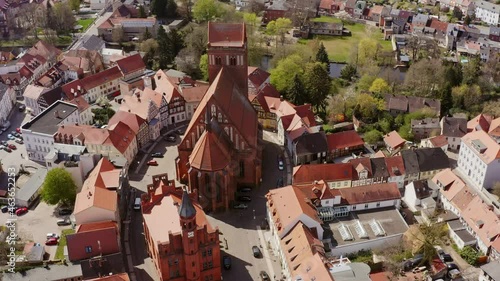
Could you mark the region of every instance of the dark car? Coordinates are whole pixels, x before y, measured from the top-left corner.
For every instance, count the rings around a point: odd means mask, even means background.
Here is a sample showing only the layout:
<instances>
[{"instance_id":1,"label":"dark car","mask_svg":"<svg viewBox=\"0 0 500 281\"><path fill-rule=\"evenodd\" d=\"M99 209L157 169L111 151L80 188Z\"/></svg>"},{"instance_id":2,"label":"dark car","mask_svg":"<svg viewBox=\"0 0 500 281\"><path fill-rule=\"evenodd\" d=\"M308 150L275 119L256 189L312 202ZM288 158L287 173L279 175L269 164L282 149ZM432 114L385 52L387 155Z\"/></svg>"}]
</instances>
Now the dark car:
<instances>
[{"instance_id":1,"label":"dark car","mask_svg":"<svg viewBox=\"0 0 500 281\"><path fill-rule=\"evenodd\" d=\"M252 201L251 197L247 196L239 196L238 199L238 201L247 202L248 202Z\"/></svg>"},{"instance_id":2,"label":"dark car","mask_svg":"<svg viewBox=\"0 0 500 281\"><path fill-rule=\"evenodd\" d=\"M12 149L8 147L3 147L3 148L6 152L11 153L12 151Z\"/></svg>"},{"instance_id":3,"label":"dark car","mask_svg":"<svg viewBox=\"0 0 500 281\"><path fill-rule=\"evenodd\" d=\"M279 178L277 182L277 187L282 187L283 185L283 178Z\"/></svg>"},{"instance_id":4,"label":"dark car","mask_svg":"<svg viewBox=\"0 0 500 281\"><path fill-rule=\"evenodd\" d=\"M405 271L409 271L414 268L418 266L422 263L423 259L423 255L421 254L417 254L411 259L407 260L402 263L403 270Z\"/></svg>"},{"instance_id":5,"label":"dark car","mask_svg":"<svg viewBox=\"0 0 500 281\"><path fill-rule=\"evenodd\" d=\"M183 135L184 134L184 130L180 129L179 129L175 131L178 135Z\"/></svg>"},{"instance_id":6,"label":"dark car","mask_svg":"<svg viewBox=\"0 0 500 281\"><path fill-rule=\"evenodd\" d=\"M60 209L58 213L59 213L60 216L64 216L69 215L73 212L71 209Z\"/></svg>"},{"instance_id":7,"label":"dark car","mask_svg":"<svg viewBox=\"0 0 500 281\"><path fill-rule=\"evenodd\" d=\"M19 109L20 112L24 112L26 108L26 106L22 104L21 104L18 109Z\"/></svg>"},{"instance_id":8,"label":"dark car","mask_svg":"<svg viewBox=\"0 0 500 281\"><path fill-rule=\"evenodd\" d=\"M28 208L24 207L22 207L18 209L15 212L15 214L18 216L20 216L28 212Z\"/></svg>"},{"instance_id":9,"label":"dark car","mask_svg":"<svg viewBox=\"0 0 500 281\"><path fill-rule=\"evenodd\" d=\"M442 261L446 263L451 262L453 262L453 259L450 254L445 253L445 255L444 253L441 257Z\"/></svg>"},{"instance_id":10,"label":"dark car","mask_svg":"<svg viewBox=\"0 0 500 281\"><path fill-rule=\"evenodd\" d=\"M2 206L1 208L1 212L3 213L7 213L9 209L8 206L4 205L6 206Z\"/></svg>"},{"instance_id":11,"label":"dark car","mask_svg":"<svg viewBox=\"0 0 500 281\"><path fill-rule=\"evenodd\" d=\"M248 187L245 187L238 190L240 191L238 192L247 193L252 191L252 189Z\"/></svg>"},{"instance_id":12,"label":"dark car","mask_svg":"<svg viewBox=\"0 0 500 281\"><path fill-rule=\"evenodd\" d=\"M262 254L259 248L260 247L255 246L252 246L253 257L254 256L256 258L258 258L262 256Z\"/></svg>"},{"instance_id":13,"label":"dark car","mask_svg":"<svg viewBox=\"0 0 500 281\"><path fill-rule=\"evenodd\" d=\"M175 142L176 140L176 136L174 135L166 135L168 136L164 137L165 140L169 142Z\"/></svg>"},{"instance_id":14,"label":"dark car","mask_svg":"<svg viewBox=\"0 0 500 281\"><path fill-rule=\"evenodd\" d=\"M223 265L225 269L230 269L232 264L231 262L231 258L228 256L223 256Z\"/></svg>"},{"instance_id":15,"label":"dark car","mask_svg":"<svg viewBox=\"0 0 500 281\"><path fill-rule=\"evenodd\" d=\"M259 275L263 281L270 281L270 278L268 274L266 273L268 272L262 271L261 271Z\"/></svg>"},{"instance_id":16,"label":"dark car","mask_svg":"<svg viewBox=\"0 0 500 281\"><path fill-rule=\"evenodd\" d=\"M459 270L458 266L454 263L448 263L447 266L447 270L450 271L454 269L455 269Z\"/></svg>"},{"instance_id":17,"label":"dark car","mask_svg":"<svg viewBox=\"0 0 500 281\"><path fill-rule=\"evenodd\" d=\"M163 154L159 152L154 152L156 153L152 153L151 156L151 157L156 158L163 158L164 156Z\"/></svg>"}]
</instances>

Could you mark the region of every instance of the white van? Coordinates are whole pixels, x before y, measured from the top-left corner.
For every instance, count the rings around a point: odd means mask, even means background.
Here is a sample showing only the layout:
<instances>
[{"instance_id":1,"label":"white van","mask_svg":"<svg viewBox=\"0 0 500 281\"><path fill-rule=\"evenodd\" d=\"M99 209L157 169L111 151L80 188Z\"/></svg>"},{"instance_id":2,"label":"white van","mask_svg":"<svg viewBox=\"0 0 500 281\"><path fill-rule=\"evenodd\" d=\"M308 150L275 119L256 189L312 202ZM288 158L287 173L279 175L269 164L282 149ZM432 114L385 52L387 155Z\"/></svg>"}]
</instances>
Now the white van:
<instances>
[{"instance_id":1,"label":"white van","mask_svg":"<svg viewBox=\"0 0 500 281\"><path fill-rule=\"evenodd\" d=\"M138 196L135 200L133 208L135 209L133 210L140 210L141 208L141 198L139 197Z\"/></svg>"}]
</instances>

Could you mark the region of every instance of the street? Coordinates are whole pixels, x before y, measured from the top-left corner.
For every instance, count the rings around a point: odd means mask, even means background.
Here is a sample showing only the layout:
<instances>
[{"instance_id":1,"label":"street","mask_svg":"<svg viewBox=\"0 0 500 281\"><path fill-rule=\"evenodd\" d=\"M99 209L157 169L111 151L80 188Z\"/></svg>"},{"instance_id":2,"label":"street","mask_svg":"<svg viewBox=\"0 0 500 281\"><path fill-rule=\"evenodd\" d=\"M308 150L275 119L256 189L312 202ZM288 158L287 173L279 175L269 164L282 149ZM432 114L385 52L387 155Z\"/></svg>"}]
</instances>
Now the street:
<instances>
[{"instance_id":1,"label":"street","mask_svg":"<svg viewBox=\"0 0 500 281\"><path fill-rule=\"evenodd\" d=\"M267 142L263 154L263 180L261 186L249 194L253 201L248 203L247 210L233 210L222 213L213 213L207 214L209 221L214 227L218 227L220 231L221 251L221 257L225 255L230 256L232 261L232 268L228 270L222 270L224 280L260 280L259 273L264 270L272 277L281 278L279 261L267 248L264 236L266 231L259 227L266 216L266 202L265 195L270 189L276 187L277 179L284 176L284 171L279 171L277 163L278 156L282 151L277 145ZM177 145L180 141L179 137L175 143L171 143L161 140L152 152L159 152L164 153L164 158L154 158L158 162L159 166L143 166L138 174L130 174L130 186L136 189L135 196L145 192L147 184L151 184L151 176L162 173L168 173L169 179L175 179L175 159L177 155ZM134 268L137 280L159 280L152 262L146 252L142 224L142 217L140 212L135 211L132 216L130 224L130 243ZM263 255L260 259L254 257L251 248L255 245L261 249Z\"/></svg>"}]
</instances>

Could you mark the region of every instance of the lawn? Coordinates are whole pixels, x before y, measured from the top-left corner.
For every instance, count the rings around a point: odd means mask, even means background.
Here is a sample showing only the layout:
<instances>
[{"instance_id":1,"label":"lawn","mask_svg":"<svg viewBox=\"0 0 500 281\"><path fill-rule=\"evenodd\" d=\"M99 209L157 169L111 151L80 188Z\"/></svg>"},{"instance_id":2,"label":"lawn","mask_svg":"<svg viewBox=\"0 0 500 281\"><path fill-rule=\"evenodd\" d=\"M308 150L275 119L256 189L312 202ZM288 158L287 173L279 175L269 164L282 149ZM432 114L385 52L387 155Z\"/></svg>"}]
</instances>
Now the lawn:
<instances>
[{"instance_id":1,"label":"lawn","mask_svg":"<svg viewBox=\"0 0 500 281\"><path fill-rule=\"evenodd\" d=\"M81 19L77 21L77 25L81 25L82 27L82 29L80 29L80 32L85 32L89 26L93 23L95 19L94 18L91 18L87 19Z\"/></svg>"},{"instance_id":2,"label":"lawn","mask_svg":"<svg viewBox=\"0 0 500 281\"><path fill-rule=\"evenodd\" d=\"M337 62L347 62L352 50L359 42L362 38L375 38L381 45L383 50L392 50L391 41L383 40L383 34L377 30L374 31L375 27L369 28L365 25L357 23L352 24L346 24L343 26L351 32L351 36L329 36L325 35L315 36L322 41L329 55L330 60ZM324 16L314 19L314 21L321 22L339 23L341 20L337 18ZM311 39L300 39L298 42L305 45Z\"/></svg>"},{"instance_id":3,"label":"lawn","mask_svg":"<svg viewBox=\"0 0 500 281\"><path fill-rule=\"evenodd\" d=\"M60 260L64 259L64 249L67 244L66 235L73 234L76 232L72 229L64 229L66 230L62 230L62 232L61 237L59 241L54 259L56 260Z\"/></svg>"}]
</instances>

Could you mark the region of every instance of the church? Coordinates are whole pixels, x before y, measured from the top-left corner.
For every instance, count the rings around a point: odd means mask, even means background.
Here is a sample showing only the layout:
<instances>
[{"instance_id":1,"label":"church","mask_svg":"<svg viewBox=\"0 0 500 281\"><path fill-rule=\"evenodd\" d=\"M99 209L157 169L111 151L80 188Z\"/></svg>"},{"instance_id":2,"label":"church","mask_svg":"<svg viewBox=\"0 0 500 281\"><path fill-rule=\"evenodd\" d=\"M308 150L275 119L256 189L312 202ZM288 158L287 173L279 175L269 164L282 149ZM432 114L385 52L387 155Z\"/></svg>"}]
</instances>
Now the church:
<instances>
[{"instance_id":1,"label":"church","mask_svg":"<svg viewBox=\"0 0 500 281\"><path fill-rule=\"evenodd\" d=\"M256 187L261 181L262 137L262 130L258 123L257 113L250 102L248 96L248 73L246 28L244 23L234 24L208 22L208 68L210 85L199 105L194 113L183 138L178 147L179 156L176 160L177 180L188 185L191 192L195 190L199 195L199 202L204 209L210 211L219 211L229 209L234 201L237 190L244 187Z\"/></svg>"}]
</instances>

